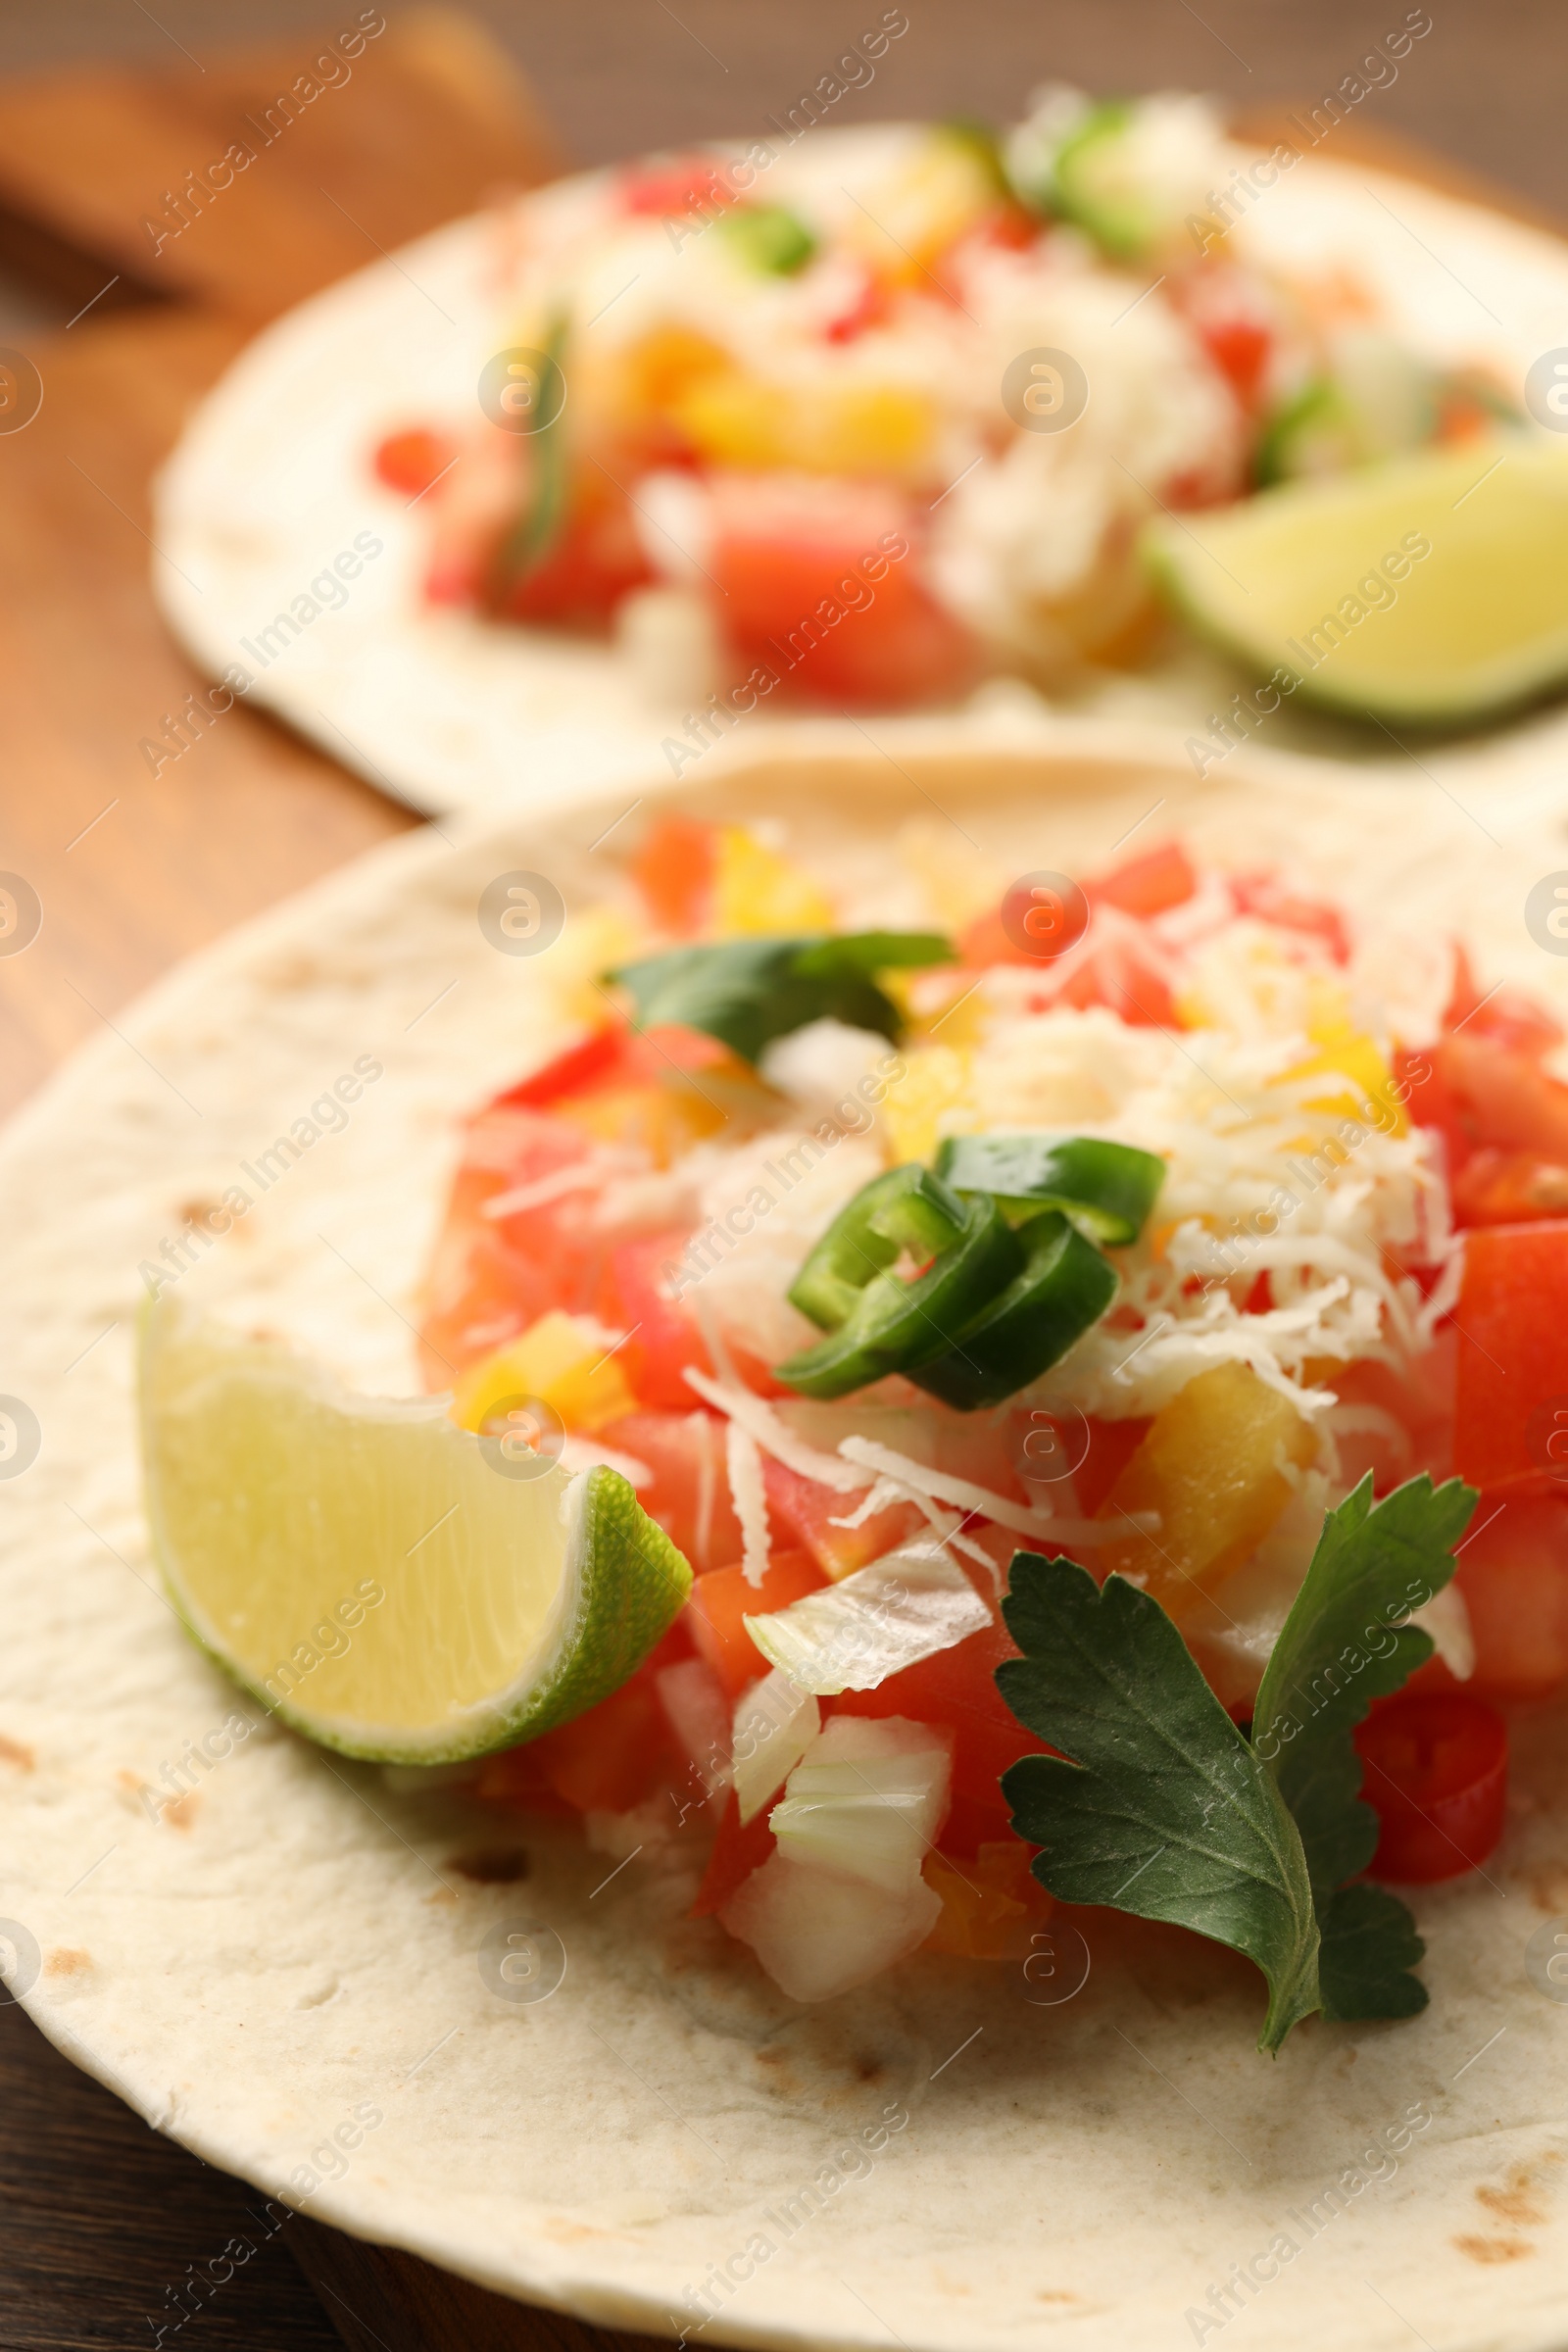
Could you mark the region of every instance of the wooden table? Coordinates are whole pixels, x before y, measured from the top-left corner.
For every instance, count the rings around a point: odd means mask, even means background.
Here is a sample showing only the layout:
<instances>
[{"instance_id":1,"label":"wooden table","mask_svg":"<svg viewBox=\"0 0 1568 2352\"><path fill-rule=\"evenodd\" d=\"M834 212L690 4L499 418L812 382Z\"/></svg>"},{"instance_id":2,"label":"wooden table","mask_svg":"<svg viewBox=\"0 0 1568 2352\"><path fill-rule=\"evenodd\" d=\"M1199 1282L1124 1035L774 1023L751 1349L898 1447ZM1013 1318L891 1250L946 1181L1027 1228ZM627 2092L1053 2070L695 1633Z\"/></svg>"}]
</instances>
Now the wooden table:
<instances>
[{"instance_id":1,"label":"wooden table","mask_svg":"<svg viewBox=\"0 0 1568 2352\"><path fill-rule=\"evenodd\" d=\"M24 269L70 325L25 343L45 388L36 421L0 440L0 869L24 873L43 901L43 931L26 955L0 960L0 1114L30 1093L65 1054L172 960L415 819L262 716L240 707L154 779L136 748L200 681L157 621L148 591L149 480L196 401L257 325L315 288L507 185L532 184L562 160L517 72L473 21L416 11L398 18L232 187L155 252L143 218L295 79L312 39L158 71L106 66L0 82L0 269ZM0 2001L0 2344L26 2352L178 2341L184 2352L220 2347L492 2352L606 2352L637 2343L483 2294L412 2258L363 2246L297 2215L207 2304L178 2300L189 2268L256 2228L254 2193L159 2136L52 2051L18 2009ZM827 0L726 19L715 0L694 0L655 22L662 0L607 0L590 19L544 15L517 28L593 152L753 125L846 31ZM953 93L1003 116L1048 63L1102 86L1121 79L1118 37L1175 81L1220 80L1237 98L1264 88L1231 40L1243 38L1237 0L1213 0L1178 24L1171 0L1126 0L1110 20L1057 11L1058 56L1042 56L1035 0L990 0L988 14L942 17L908 47L870 111L943 112ZM1284 24L1269 38L1277 87L1315 93L1348 67L1372 30L1349 0L1324 0L1311 44ZM1472 105L1487 50L1434 68L1415 113L1449 89L1485 157L1495 117ZM1549 109L1537 114L1518 175L1550 197L1562 165ZM1514 0L1483 28L1500 50L1539 14L1537 0ZM145 38L170 57L191 11L166 5ZM1369 123L1343 131L1338 152L1388 152ZM1417 172L1455 180L1418 154ZM1255 39L1266 11L1243 11Z\"/></svg>"}]
</instances>

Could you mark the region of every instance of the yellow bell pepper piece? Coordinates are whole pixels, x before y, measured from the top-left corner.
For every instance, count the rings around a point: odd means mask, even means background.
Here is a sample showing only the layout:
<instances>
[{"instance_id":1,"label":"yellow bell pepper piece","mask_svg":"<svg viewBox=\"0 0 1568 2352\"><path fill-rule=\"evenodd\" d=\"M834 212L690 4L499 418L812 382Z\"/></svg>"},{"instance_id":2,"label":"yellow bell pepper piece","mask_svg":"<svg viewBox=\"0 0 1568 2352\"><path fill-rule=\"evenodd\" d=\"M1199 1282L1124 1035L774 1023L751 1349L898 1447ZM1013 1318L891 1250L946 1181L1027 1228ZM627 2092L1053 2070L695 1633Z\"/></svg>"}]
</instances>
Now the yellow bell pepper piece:
<instances>
[{"instance_id":1,"label":"yellow bell pepper piece","mask_svg":"<svg viewBox=\"0 0 1568 2352\"><path fill-rule=\"evenodd\" d=\"M998 201L996 184L970 143L939 128L933 131L909 162L876 188L864 210L856 207L845 219L844 239L886 283L935 292L925 271L934 261L990 211Z\"/></svg>"},{"instance_id":2,"label":"yellow bell pepper piece","mask_svg":"<svg viewBox=\"0 0 1568 2352\"><path fill-rule=\"evenodd\" d=\"M933 410L927 395L911 387L819 379L808 385L789 384L734 373L704 378L672 405L674 418L704 456L715 464L760 470L787 467L813 473L903 476L923 462L933 435Z\"/></svg>"},{"instance_id":3,"label":"yellow bell pepper piece","mask_svg":"<svg viewBox=\"0 0 1568 2352\"><path fill-rule=\"evenodd\" d=\"M1028 1848L1018 1839L982 1843L974 1860L965 1860L960 1868L933 1849L925 1858L921 1874L943 1902L943 1911L927 1938L924 1949L971 1959L1018 1959L1030 1950L1030 1930L1051 1916L1053 1898L1032 1875Z\"/></svg>"},{"instance_id":4,"label":"yellow bell pepper piece","mask_svg":"<svg viewBox=\"0 0 1568 2352\"><path fill-rule=\"evenodd\" d=\"M635 1410L635 1400L616 1357L607 1354L603 1336L564 1310L552 1309L516 1337L467 1370L457 1385L452 1415L462 1427L477 1431L505 1399L529 1396L552 1407L568 1430L591 1432Z\"/></svg>"},{"instance_id":5,"label":"yellow bell pepper piece","mask_svg":"<svg viewBox=\"0 0 1568 2352\"><path fill-rule=\"evenodd\" d=\"M1342 1093L1310 1100L1307 1106L1365 1121L1369 1108L1376 1123L1384 1132L1401 1136L1408 1131L1408 1114L1395 1094L1393 1072L1372 1038L1352 1025L1345 990L1333 981L1314 977L1309 992L1308 1035L1319 1053L1293 1067L1287 1076L1294 1079L1321 1072L1341 1073L1354 1081L1357 1094Z\"/></svg>"},{"instance_id":6,"label":"yellow bell pepper piece","mask_svg":"<svg viewBox=\"0 0 1568 2352\"><path fill-rule=\"evenodd\" d=\"M1102 1522L1122 1523L1124 1514L1156 1511L1159 1523L1153 1534L1133 1530L1099 1549L1098 1564L1139 1582L1178 1618L1197 1591L1210 1589L1250 1554L1280 1516L1292 1494L1281 1461L1305 1469L1316 1459L1315 1434L1293 1403L1241 1363L1219 1364L1190 1381L1156 1415L1097 1514Z\"/></svg>"},{"instance_id":7,"label":"yellow bell pepper piece","mask_svg":"<svg viewBox=\"0 0 1568 2352\"><path fill-rule=\"evenodd\" d=\"M966 1052L943 1045L927 1045L905 1050L906 1074L892 1082L881 1109L893 1163L931 1159L943 1135L954 1130L954 1122L944 1123L949 1113L973 1113L969 1100L970 1056Z\"/></svg>"},{"instance_id":8,"label":"yellow bell pepper piece","mask_svg":"<svg viewBox=\"0 0 1568 2352\"><path fill-rule=\"evenodd\" d=\"M720 936L784 934L834 930L837 918L830 900L802 868L764 844L744 827L726 826L719 829L713 883L713 925Z\"/></svg>"},{"instance_id":9,"label":"yellow bell pepper piece","mask_svg":"<svg viewBox=\"0 0 1568 2352\"><path fill-rule=\"evenodd\" d=\"M733 368L732 356L720 345L697 331L676 323L659 326L627 348L615 350L608 366L613 377L619 413L630 420L641 421L652 416L672 416L699 383L728 373Z\"/></svg>"},{"instance_id":10,"label":"yellow bell pepper piece","mask_svg":"<svg viewBox=\"0 0 1568 2352\"><path fill-rule=\"evenodd\" d=\"M557 1105L555 1114L589 1135L596 1143L646 1149L657 1167L667 1168L696 1145L720 1131L730 1116L712 1082L706 1078L695 1084L672 1068L666 1080L652 1084L600 1090L564 1100Z\"/></svg>"}]
</instances>

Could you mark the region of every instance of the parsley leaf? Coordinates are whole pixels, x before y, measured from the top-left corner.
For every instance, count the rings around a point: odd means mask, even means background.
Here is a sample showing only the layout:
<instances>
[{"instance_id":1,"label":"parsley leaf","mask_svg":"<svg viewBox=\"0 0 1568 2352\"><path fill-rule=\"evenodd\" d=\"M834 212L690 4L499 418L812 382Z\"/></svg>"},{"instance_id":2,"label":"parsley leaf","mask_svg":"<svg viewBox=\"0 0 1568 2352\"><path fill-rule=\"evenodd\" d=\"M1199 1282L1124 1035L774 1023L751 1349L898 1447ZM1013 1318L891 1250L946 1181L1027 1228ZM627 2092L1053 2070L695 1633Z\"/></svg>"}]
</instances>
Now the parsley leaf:
<instances>
[{"instance_id":1,"label":"parsley leaf","mask_svg":"<svg viewBox=\"0 0 1568 2352\"><path fill-rule=\"evenodd\" d=\"M1212 1693L1174 1623L1153 1598L1115 1574L1102 1588L1070 1559L1015 1553L1004 1619L1024 1656L1001 1664L996 1678L1004 1698L1022 1723L1064 1752L1060 1758L1026 1755L1001 1781L1020 1836L1043 1848L1032 1867L1043 1884L1064 1901L1103 1904L1189 1927L1247 1953L1265 1973L1271 1995L1259 2046L1277 2049L1294 2024L1318 2006L1318 1930L1301 1841L1274 1780Z\"/></svg>"},{"instance_id":2,"label":"parsley leaf","mask_svg":"<svg viewBox=\"0 0 1568 2352\"><path fill-rule=\"evenodd\" d=\"M1359 1881L1336 1890L1320 1910L1319 1976L1323 2016L1332 2022L1409 2017L1424 2009L1429 1998L1425 1984L1410 1972L1426 1949L1404 1903L1378 1886Z\"/></svg>"},{"instance_id":3,"label":"parsley leaf","mask_svg":"<svg viewBox=\"0 0 1568 2352\"><path fill-rule=\"evenodd\" d=\"M956 960L952 943L938 934L874 932L858 934L736 939L673 949L613 969L604 976L630 991L641 1027L677 1023L710 1034L754 1064L772 1040L825 1016L897 1040L904 1024L900 1009L876 983L873 974L897 967L924 967Z\"/></svg>"},{"instance_id":4,"label":"parsley leaf","mask_svg":"<svg viewBox=\"0 0 1568 2352\"><path fill-rule=\"evenodd\" d=\"M1375 1697L1394 1692L1433 1653L1431 1638L1404 1621L1446 1584L1454 1571L1452 1552L1474 1508L1476 1494L1455 1478L1437 1490L1424 1474L1373 1505L1370 1476L1326 1519L1310 1567L1274 1648L1258 1695L1251 1731L1252 1745L1276 1782L1299 1829L1325 1939L1324 2011L1339 2017L1407 2015L1424 2003L1424 1989L1397 1976L1422 1950L1407 1912L1393 1896L1379 1895L1381 1930L1368 1941L1372 1913L1362 1898L1375 1890L1344 1886L1370 1862L1377 1844L1378 1816L1360 1795L1364 1768L1351 1737ZM1330 1966L1330 1922L1339 1920Z\"/></svg>"},{"instance_id":5,"label":"parsley leaf","mask_svg":"<svg viewBox=\"0 0 1568 2352\"><path fill-rule=\"evenodd\" d=\"M1319 2007L1330 2020L1410 2017L1426 2005L1427 1990L1410 1972L1425 1950L1406 1907L1385 1889L1357 1880L1377 1846L1378 1816L1360 1797L1362 1765L1351 1736L1375 1697L1395 1691L1432 1653L1431 1638L1405 1621L1452 1577L1453 1551L1477 1499L1457 1479L1436 1489L1423 1474L1374 1505L1370 1478L1326 1518L1312 1561L1269 1661L1248 1739L1215 1699L1174 1623L1153 1598L1113 1574L1102 1589L1071 1561L1015 1553L1003 1616L1023 1656L997 1669L998 1688L1017 1718L1063 1754L1024 1757L1002 1777L1018 1835L1042 1848L1032 1869L1061 1900L1101 1904L1188 1926L1249 1954L1265 1973L1271 1995L1259 2046L1276 2050L1296 2022Z\"/></svg>"}]
</instances>

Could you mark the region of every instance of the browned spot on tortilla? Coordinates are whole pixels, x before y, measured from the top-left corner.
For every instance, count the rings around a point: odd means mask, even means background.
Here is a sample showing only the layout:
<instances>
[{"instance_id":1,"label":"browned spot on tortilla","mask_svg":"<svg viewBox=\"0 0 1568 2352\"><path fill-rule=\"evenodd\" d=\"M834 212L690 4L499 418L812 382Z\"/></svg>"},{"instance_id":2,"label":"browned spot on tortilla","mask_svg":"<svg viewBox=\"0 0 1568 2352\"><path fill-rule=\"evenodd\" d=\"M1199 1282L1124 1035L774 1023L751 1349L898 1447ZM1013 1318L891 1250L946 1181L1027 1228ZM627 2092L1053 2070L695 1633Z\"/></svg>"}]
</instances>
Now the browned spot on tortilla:
<instances>
[{"instance_id":1,"label":"browned spot on tortilla","mask_svg":"<svg viewBox=\"0 0 1568 2352\"><path fill-rule=\"evenodd\" d=\"M879 2081L886 2072L885 2064L881 2059L861 2056L854 2061L853 2069L857 2080L867 2084Z\"/></svg>"},{"instance_id":2,"label":"browned spot on tortilla","mask_svg":"<svg viewBox=\"0 0 1568 2352\"><path fill-rule=\"evenodd\" d=\"M426 1904L454 1905L460 1900L455 1889L441 1886L423 1899Z\"/></svg>"},{"instance_id":3,"label":"browned spot on tortilla","mask_svg":"<svg viewBox=\"0 0 1568 2352\"><path fill-rule=\"evenodd\" d=\"M182 1203L177 1212L180 1219L186 1225L206 1224L207 1220L220 1210L222 1203L195 1199Z\"/></svg>"},{"instance_id":4,"label":"browned spot on tortilla","mask_svg":"<svg viewBox=\"0 0 1568 2352\"><path fill-rule=\"evenodd\" d=\"M201 1801L199 1792L191 1790L164 1804L160 1819L184 1833L190 1830Z\"/></svg>"},{"instance_id":5,"label":"browned spot on tortilla","mask_svg":"<svg viewBox=\"0 0 1568 2352\"><path fill-rule=\"evenodd\" d=\"M1494 2238L1477 2235L1459 2235L1451 2240L1456 2249L1478 2264L1494 2265L1509 2263L1529 2256L1538 2249L1522 2238Z\"/></svg>"},{"instance_id":6,"label":"browned spot on tortilla","mask_svg":"<svg viewBox=\"0 0 1568 2352\"><path fill-rule=\"evenodd\" d=\"M1548 2218L1536 2193L1536 2183L1528 2167L1520 2164L1511 2170L1501 2187L1482 2185L1475 2192L1478 2201L1501 2221L1517 2228L1542 2225Z\"/></svg>"},{"instance_id":7,"label":"browned spot on tortilla","mask_svg":"<svg viewBox=\"0 0 1568 2352\"><path fill-rule=\"evenodd\" d=\"M87 1951L72 1947L62 1947L51 1951L44 1963L44 1974L53 1977L73 1977L89 1973L94 1965Z\"/></svg>"},{"instance_id":8,"label":"browned spot on tortilla","mask_svg":"<svg viewBox=\"0 0 1568 2352\"><path fill-rule=\"evenodd\" d=\"M444 1867L475 1883L483 1885L512 1885L526 1879L530 1870L529 1857L523 1849L473 1849L448 1857Z\"/></svg>"},{"instance_id":9,"label":"browned spot on tortilla","mask_svg":"<svg viewBox=\"0 0 1568 2352\"><path fill-rule=\"evenodd\" d=\"M1560 1915L1568 1911L1568 1863L1548 1860L1525 1869L1522 1875L1532 1905L1546 1915Z\"/></svg>"},{"instance_id":10,"label":"browned spot on tortilla","mask_svg":"<svg viewBox=\"0 0 1568 2352\"><path fill-rule=\"evenodd\" d=\"M1037 2290L1035 2298L1045 2303L1072 2303L1081 2299L1074 2293L1067 2290Z\"/></svg>"},{"instance_id":11,"label":"browned spot on tortilla","mask_svg":"<svg viewBox=\"0 0 1568 2352\"><path fill-rule=\"evenodd\" d=\"M542 2233L557 2243L567 2245L589 2242L624 2242L624 2233L560 2219L545 2220L540 2226Z\"/></svg>"},{"instance_id":12,"label":"browned spot on tortilla","mask_svg":"<svg viewBox=\"0 0 1568 2352\"><path fill-rule=\"evenodd\" d=\"M789 2050L765 2045L753 2052L754 2062L758 2067L768 2071L770 2078L769 2087L784 2099L800 2095L803 2085Z\"/></svg>"},{"instance_id":13,"label":"browned spot on tortilla","mask_svg":"<svg viewBox=\"0 0 1568 2352\"><path fill-rule=\"evenodd\" d=\"M8 1763L23 1772L31 1772L35 1767L35 1755L30 1747L0 1733L0 1762Z\"/></svg>"}]
</instances>

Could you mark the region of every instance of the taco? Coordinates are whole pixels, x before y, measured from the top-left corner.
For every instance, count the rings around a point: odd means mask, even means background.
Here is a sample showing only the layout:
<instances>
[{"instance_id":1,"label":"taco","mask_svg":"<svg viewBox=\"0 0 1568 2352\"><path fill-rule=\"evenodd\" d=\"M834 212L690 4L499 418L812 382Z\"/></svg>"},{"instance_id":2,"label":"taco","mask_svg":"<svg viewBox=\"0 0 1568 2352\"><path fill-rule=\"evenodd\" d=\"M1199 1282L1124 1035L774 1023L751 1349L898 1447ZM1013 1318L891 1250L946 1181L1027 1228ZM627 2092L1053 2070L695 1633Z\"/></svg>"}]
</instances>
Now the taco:
<instances>
[{"instance_id":1,"label":"taco","mask_svg":"<svg viewBox=\"0 0 1568 2352\"><path fill-rule=\"evenodd\" d=\"M307 305L258 341L196 420L161 491L159 595L203 660L375 774L425 807L566 781L658 752L678 777L720 736L820 709L883 712L987 695L1039 712L1036 697L1207 720L1220 681L1169 606L1246 661L1248 696L1280 669L1264 739L1302 743L1294 687L1399 721L1434 698L1430 677L1373 683L1288 648L1320 614L1290 600L1267 650L1206 592L1292 578L1302 548L1195 546L1194 528L1346 478L1351 491L1306 584L1338 604L1388 551L1403 587L1377 583L1362 611L1405 610L1354 636L1356 654L1398 636L1418 596L1446 609L1476 570L1455 535L1498 529L1547 604L1558 564L1516 543L1541 502L1501 524L1493 502L1458 502L1505 447L1556 448L1527 414L1540 324L1563 283L1562 249L1542 234L1339 162L1309 120L1264 154L1229 138L1206 101L1177 94L1103 105L1054 84L1011 126L775 124L766 136L575 175L451 230ZM1438 453L1462 467L1396 520L1354 507L1364 475ZM1446 666L1450 720L1487 716L1508 699ZM1557 632L1509 680L1514 701L1563 674ZM1511 640L1541 632L1499 597Z\"/></svg>"},{"instance_id":2,"label":"taco","mask_svg":"<svg viewBox=\"0 0 1568 2352\"><path fill-rule=\"evenodd\" d=\"M486 2282L618 2324L735 2341L988 2342L1066 2317L1096 2344L1247 2328L1280 2345L1322 2331L1545 2344L1560 2262L1550 2048L1563 1854L1559 1689L1568 1672L1555 1361L1568 1199L1552 875L1446 808L1412 837L1409 796L1359 789L1301 811L1261 783L935 751L907 774L869 758L734 767L710 799L606 803L443 844L404 843L218 950L69 1072L5 1144L17 1395L8 1401L7 1976L52 2036L205 2155L351 2229L416 2247ZM145 1518L131 1412L140 1312Z\"/></svg>"}]
</instances>

